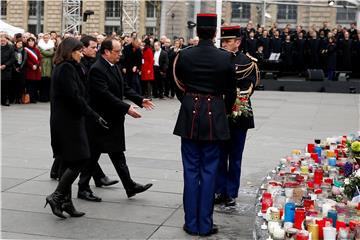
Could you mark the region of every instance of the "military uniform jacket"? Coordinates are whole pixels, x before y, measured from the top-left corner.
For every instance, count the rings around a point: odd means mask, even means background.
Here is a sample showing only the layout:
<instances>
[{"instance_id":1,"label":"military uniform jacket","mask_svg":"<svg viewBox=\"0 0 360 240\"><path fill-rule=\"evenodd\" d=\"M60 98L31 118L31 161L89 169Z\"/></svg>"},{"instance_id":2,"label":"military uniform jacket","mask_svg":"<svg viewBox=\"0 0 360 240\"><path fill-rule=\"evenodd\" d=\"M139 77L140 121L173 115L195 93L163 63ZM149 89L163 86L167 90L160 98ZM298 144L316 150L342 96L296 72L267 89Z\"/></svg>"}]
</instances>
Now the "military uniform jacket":
<instances>
[{"instance_id":1,"label":"military uniform jacket","mask_svg":"<svg viewBox=\"0 0 360 240\"><path fill-rule=\"evenodd\" d=\"M230 129L236 128L245 129L250 129L255 127L254 120L253 111L250 98L254 91L256 83L256 71L257 70L253 69L248 76L244 76L244 73L239 71L245 70L252 63L251 59L239 51L234 53L232 57L232 61L234 65L236 72L236 83L237 95L235 103L233 106L232 111L229 117L229 121Z\"/></svg>"},{"instance_id":2,"label":"military uniform jacket","mask_svg":"<svg viewBox=\"0 0 360 240\"><path fill-rule=\"evenodd\" d=\"M181 106L174 131L174 134L188 139L204 141L213 141L230 139L230 135L228 123L226 114L230 112L236 96L235 79L235 74L234 69L231 63L231 54L217 49L210 40L200 40L199 45L182 50L179 53L175 68L176 77L182 85L184 91L177 91L177 97L181 102Z\"/></svg>"}]
</instances>

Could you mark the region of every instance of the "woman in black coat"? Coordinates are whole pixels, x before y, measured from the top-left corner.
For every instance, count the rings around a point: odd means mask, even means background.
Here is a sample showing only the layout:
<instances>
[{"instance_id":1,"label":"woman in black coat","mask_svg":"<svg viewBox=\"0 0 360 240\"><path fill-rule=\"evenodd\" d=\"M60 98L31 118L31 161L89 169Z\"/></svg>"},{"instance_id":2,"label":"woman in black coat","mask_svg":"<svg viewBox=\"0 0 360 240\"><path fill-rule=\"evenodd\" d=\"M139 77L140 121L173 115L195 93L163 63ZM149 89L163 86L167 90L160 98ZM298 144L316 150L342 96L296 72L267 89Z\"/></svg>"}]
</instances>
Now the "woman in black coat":
<instances>
[{"instance_id":1,"label":"woman in black coat","mask_svg":"<svg viewBox=\"0 0 360 240\"><path fill-rule=\"evenodd\" d=\"M54 62L56 66L53 72L51 88L50 128L51 136L51 143L53 150L55 156L59 156L62 160L62 176L54 193L46 197L46 204L50 204L53 213L58 217L65 218L63 211L67 212L71 217L81 217L86 213L78 212L74 207L71 198L71 187L73 183L87 163L90 156L90 151L87 134L85 126L85 117L91 118L102 126L106 128L106 122L95 112L89 107L86 101L86 90L83 83L85 79L85 74L79 63L82 56L81 50L83 46L82 43L74 38L66 38L59 46L56 52Z\"/></svg>"},{"instance_id":2,"label":"woman in black coat","mask_svg":"<svg viewBox=\"0 0 360 240\"><path fill-rule=\"evenodd\" d=\"M328 80L334 80L334 74L336 69L337 59L337 53L335 41L335 37L330 37L329 40L327 49L325 50L327 55L327 66Z\"/></svg>"},{"instance_id":3,"label":"woman in black coat","mask_svg":"<svg viewBox=\"0 0 360 240\"><path fill-rule=\"evenodd\" d=\"M27 53L24 48L23 45L22 38L19 38L15 43L15 47L14 51L15 59L13 69L13 77L14 87L12 95L12 100L16 103L21 103L22 97L25 92L25 74L27 57Z\"/></svg>"}]
</instances>

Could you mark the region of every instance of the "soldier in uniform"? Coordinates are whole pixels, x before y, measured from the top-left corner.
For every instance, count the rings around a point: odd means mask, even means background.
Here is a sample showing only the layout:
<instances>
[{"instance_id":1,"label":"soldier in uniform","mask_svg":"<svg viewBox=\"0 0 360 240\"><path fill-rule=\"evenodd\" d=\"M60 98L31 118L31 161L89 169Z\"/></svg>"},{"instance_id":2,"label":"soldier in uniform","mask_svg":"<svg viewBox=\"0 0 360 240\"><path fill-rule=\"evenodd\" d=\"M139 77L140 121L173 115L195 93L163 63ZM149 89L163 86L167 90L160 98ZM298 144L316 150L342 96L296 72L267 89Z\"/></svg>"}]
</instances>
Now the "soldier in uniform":
<instances>
[{"instance_id":1,"label":"soldier in uniform","mask_svg":"<svg viewBox=\"0 0 360 240\"><path fill-rule=\"evenodd\" d=\"M236 71L236 81L237 97L231 113L228 117L231 137L231 140L224 143L222 147L221 160L219 165L216 186L215 203L220 204L224 203L227 206L235 206L240 183L242 156L248 129L254 128L254 121L250 98L259 80L259 71L256 63L256 59L248 55L245 55L238 50L241 43L240 36L240 26L231 26L227 27L222 27L221 31L222 45L224 49L232 53L232 62Z\"/></svg>"},{"instance_id":2,"label":"soldier in uniform","mask_svg":"<svg viewBox=\"0 0 360 240\"><path fill-rule=\"evenodd\" d=\"M175 128L173 133L181 137L181 147L184 175L184 194L183 198L185 215L184 231L191 235L209 236L218 232L217 228L213 223L213 216L215 184L217 170L220 159L220 142L231 138L226 113L230 113L236 97L235 78L235 73L231 63L231 54L220 50L214 46L213 40L216 34L217 14L197 14L197 34L200 40L198 45L181 50L174 61L174 77L177 87L177 96L181 103L181 106Z\"/></svg>"}]
</instances>

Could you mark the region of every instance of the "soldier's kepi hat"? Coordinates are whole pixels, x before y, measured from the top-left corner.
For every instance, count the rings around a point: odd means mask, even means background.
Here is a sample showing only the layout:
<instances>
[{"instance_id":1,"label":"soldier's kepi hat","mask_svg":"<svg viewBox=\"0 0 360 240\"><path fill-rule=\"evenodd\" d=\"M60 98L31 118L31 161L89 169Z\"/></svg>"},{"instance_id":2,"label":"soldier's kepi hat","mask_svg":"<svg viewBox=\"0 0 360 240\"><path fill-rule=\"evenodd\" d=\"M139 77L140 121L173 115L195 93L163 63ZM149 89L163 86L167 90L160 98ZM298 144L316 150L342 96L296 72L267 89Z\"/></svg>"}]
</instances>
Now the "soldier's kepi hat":
<instances>
[{"instance_id":1,"label":"soldier's kepi hat","mask_svg":"<svg viewBox=\"0 0 360 240\"><path fill-rule=\"evenodd\" d=\"M217 27L217 14L204 13L201 13L197 14L197 27Z\"/></svg>"},{"instance_id":2,"label":"soldier's kepi hat","mask_svg":"<svg viewBox=\"0 0 360 240\"><path fill-rule=\"evenodd\" d=\"M227 39L240 38L240 26L225 26L221 27L221 39Z\"/></svg>"}]
</instances>

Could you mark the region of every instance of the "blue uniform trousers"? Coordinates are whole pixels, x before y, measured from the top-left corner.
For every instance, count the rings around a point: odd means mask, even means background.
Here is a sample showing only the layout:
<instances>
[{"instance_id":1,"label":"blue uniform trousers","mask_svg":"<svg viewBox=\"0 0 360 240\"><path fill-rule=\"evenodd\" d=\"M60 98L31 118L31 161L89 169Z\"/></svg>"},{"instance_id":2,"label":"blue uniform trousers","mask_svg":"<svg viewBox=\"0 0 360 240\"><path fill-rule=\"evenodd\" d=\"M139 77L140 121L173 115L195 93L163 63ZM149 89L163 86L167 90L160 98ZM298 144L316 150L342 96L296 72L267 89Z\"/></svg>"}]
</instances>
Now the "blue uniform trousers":
<instances>
[{"instance_id":1,"label":"blue uniform trousers","mask_svg":"<svg viewBox=\"0 0 360 240\"><path fill-rule=\"evenodd\" d=\"M219 161L220 161L220 142L198 141L182 138L181 143L181 149L184 173L184 189L183 200L185 216L185 227L190 231L194 233L206 234L212 230L213 224L213 217L214 199L216 176Z\"/></svg>"},{"instance_id":2,"label":"blue uniform trousers","mask_svg":"<svg viewBox=\"0 0 360 240\"><path fill-rule=\"evenodd\" d=\"M235 128L231 130L231 140L223 144L221 148L221 159L219 164L217 177L216 182L216 193L226 195L227 197L236 198L238 197L238 189L239 191L241 172L242 156L245 144L247 129L239 129Z\"/></svg>"}]
</instances>

